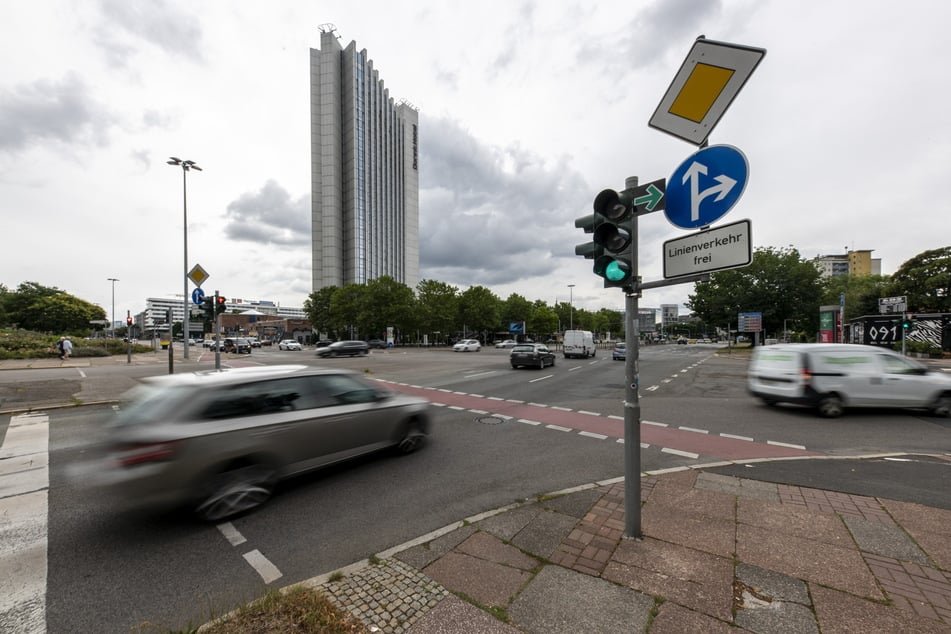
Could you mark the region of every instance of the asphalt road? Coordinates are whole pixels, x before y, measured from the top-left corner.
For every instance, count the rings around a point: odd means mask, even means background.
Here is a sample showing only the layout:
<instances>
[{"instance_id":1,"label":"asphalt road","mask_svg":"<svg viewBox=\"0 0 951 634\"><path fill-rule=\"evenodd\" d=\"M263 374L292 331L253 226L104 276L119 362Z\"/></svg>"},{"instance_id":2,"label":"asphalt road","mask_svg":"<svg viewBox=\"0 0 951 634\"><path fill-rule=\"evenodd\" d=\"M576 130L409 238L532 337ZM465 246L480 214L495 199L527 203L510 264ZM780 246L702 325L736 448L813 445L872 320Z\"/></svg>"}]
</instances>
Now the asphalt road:
<instances>
[{"instance_id":1,"label":"asphalt road","mask_svg":"<svg viewBox=\"0 0 951 634\"><path fill-rule=\"evenodd\" d=\"M200 623L273 587L281 587L340 567L473 514L537 495L623 475L623 405L624 365L601 351L595 359L557 360L555 368L511 370L504 350L484 349L477 353L421 351L376 353L367 358L320 360L359 370L400 390L426 390L436 407L434 435L426 448L409 456L375 456L288 482L264 509L221 526L203 525L182 514L127 513L71 477L71 466L88 459L109 406L48 411L50 464L47 603L47 631L166 631ZM852 413L836 421L821 420L805 409L762 407L744 393L745 359L713 355L716 349L699 346L658 346L641 348L640 374L643 446L639 452L644 470L714 462L735 451L744 456L813 453L829 456L910 451L951 456L951 427L947 421L903 412ZM798 460L723 467L721 471L754 478L917 501L947 508L948 460L912 457L913 463L890 460ZM41 389L41 399L75 395L90 380L122 384L146 373L163 373L163 367L89 367L80 381L74 369L5 374L0 393L27 400L31 390ZM226 364L318 363L312 352L257 350L250 356L227 360ZM250 563L249 552L263 556L279 576L270 579ZM504 416L505 412L530 412L520 418ZM0 417L1 432L10 417Z\"/></svg>"}]
</instances>

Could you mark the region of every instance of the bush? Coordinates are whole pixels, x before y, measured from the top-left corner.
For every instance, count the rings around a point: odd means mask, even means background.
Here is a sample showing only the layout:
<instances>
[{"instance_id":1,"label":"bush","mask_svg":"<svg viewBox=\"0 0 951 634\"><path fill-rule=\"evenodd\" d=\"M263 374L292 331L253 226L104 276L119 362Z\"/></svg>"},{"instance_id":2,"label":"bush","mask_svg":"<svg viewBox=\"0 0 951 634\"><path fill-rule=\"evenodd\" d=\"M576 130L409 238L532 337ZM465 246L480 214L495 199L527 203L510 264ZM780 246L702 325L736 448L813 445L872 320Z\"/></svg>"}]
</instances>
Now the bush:
<instances>
[{"instance_id":1,"label":"bush","mask_svg":"<svg viewBox=\"0 0 951 634\"><path fill-rule=\"evenodd\" d=\"M60 353L55 345L61 335L52 335L23 330L0 330L0 360L7 359L28 359L58 357ZM72 357L103 357L127 353L127 343L117 339L100 339L90 340L69 336L73 344ZM151 347L133 344L133 353L151 352Z\"/></svg>"}]
</instances>

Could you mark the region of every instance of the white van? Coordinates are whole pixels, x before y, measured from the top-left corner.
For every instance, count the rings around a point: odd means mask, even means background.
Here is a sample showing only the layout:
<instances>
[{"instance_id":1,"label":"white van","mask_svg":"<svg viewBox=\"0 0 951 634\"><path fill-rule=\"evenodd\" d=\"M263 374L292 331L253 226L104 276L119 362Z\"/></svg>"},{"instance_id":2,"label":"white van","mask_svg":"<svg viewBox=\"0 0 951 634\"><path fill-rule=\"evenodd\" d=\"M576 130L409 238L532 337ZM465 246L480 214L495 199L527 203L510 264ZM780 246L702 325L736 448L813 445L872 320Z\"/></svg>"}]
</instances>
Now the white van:
<instances>
[{"instance_id":1,"label":"white van","mask_svg":"<svg viewBox=\"0 0 951 634\"><path fill-rule=\"evenodd\" d=\"M580 330L566 330L564 334L563 343L563 352L564 358L575 357L584 358L596 356L596 349L592 332Z\"/></svg>"},{"instance_id":2,"label":"white van","mask_svg":"<svg viewBox=\"0 0 951 634\"><path fill-rule=\"evenodd\" d=\"M838 417L849 407L891 407L928 409L933 415L946 417L951 415L951 375L931 371L925 366L885 348L853 344L780 344L754 349L748 371L747 386L750 393L768 405L784 402L814 406L821 416Z\"/></svg>"}]
</instances>

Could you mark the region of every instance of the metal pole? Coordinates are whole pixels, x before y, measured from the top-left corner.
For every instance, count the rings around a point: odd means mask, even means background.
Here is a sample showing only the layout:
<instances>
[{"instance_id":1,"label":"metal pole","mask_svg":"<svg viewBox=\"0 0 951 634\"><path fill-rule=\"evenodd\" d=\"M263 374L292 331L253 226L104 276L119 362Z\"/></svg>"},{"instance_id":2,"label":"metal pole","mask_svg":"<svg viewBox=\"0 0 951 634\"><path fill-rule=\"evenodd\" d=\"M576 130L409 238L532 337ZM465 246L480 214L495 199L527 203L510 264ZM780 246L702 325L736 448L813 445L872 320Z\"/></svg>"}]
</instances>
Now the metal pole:
<instances>
[{"instance_id":1,"label":"metal pole","mask_svg":"<svg viewBox=\"0 0 951 634\"><path fill-rule=\"evenodd\" d=\"M632 227L631 263L634 291L626 295L625 303L626 319L625 338L627 351L625 363L626 385L625 389L624 428L625 528L625 537L638 539L642 538L641 525L641 499L640 411L638 390L639 374L639 324L638 313L639 307L640 281L638 273L638 219L635 211ZM638 177L628 177L624 183L627 190L638 186Z\"/></svg>"},{"instance_id":2,"label":"metal pole","mask_svg":"<svg viewBox=\"0 0 951 634\"><path fill-rule=\"evenodd\" d=\"M171 307L166 310L167 324L169 330L168 353L168 373L173 375L174 370L172 325L173 313Z\"/></svg>"},{"instance_id":3,"label":"metal pole","mask_svg":"<svg viewBox=\"0 0 951 634\"><path fill-rule=\"evenodd\" d=\"M185 361L189 359L189 341L190 334L189 311L188 276L188 251L187 228L187 169L183 169L183 189L184 237L184 280L183 303L183 335L184 357Z\"/></svg>"},{"instance_id":4,"label":"metal pole","mask_svg":"<svg viewBox=\"0 0 951 634\"><path fill-rule=\"evenodd\" d=\"M127 364L131 364L132 335L132 330L131 325L129 322L131 315L130 311L127 310Z\"/></svg>"},{"instance_id":5,"label":"metal pole","mask_svg":"<svg viewBox=\"0 0 951 634\"><path fill-rule=\"evenodd\" d=\"M108 278L108 280L112 282L112 305L111 320L111 324L110 328L111 338L115 339L115 296L114 292L115 286L115 282L120 280L116 278Z\"/></svg>"},{"instance_id":6,"label":"metal pole","mask_svg":"<svg viewBox=\"0 0 951 634\"><path fill-rule=\"evenodd\" d=\"M570 309L570 322L569 329L573 331L573 290L574 284L569 284L570 297L569 301Z\"/></svg>"},{"instance_id":7,"label":"metal pole","mask_svg":"<svg viewBox=\"0 0 951 634\"><path fill-rule=\"evenodd\" d=\"M214 298L214 325L215 335L214 339L215 343L215 370L221 370L220 351L220 332L221 328L220 315L218 312L218 304L219 292L216 288Z\"/></svg>"}]
</instances>

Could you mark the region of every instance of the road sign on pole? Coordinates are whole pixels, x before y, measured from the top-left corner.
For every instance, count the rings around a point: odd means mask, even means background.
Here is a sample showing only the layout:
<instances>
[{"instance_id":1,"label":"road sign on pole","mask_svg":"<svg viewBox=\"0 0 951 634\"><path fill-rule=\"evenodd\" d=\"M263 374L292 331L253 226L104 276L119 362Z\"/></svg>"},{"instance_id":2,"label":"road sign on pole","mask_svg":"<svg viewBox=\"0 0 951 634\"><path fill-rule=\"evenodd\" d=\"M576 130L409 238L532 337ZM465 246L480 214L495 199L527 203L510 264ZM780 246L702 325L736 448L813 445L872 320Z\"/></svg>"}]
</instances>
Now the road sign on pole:
<instances>
[{"instance_id":1,"label":"road sign on pole","mask_svg":"<svg viewBox=\"0 0 951 634\"><path fill-rule=\"evenodd\" d=\"M766 53L765 49L709 40L701 37L696 40L679 70L649 121L649 125L698 146L702 145Z\"/></svg>"},{"instance_id":2,"label":"road sign on pole","mask_svg":"<svg viewBox=\"0 0 951 634\"><path fill-rule=\"evenodd\" d=\"M748 266L752 261L751 223L748 219L664 242L663 270L665 279Z\"/></svg>"},{"instance_id":3,"label":"road sign on pole","mask_svg":"<svg viewBox=\"0 0 951 634\"><path fill-rule=\"evenodd\" d=\"M748 179L749 168L747 160L742 151L730 145L714 145L698 151L682 162L670 177L667 189L665 214L671 223L679 228L690 229L708 226L726 214L741 197Z\"/></svg>"},{"instance_id":4,"label":"road sign on pole","mask_svg":"<svg viewBox=\"0 0 951 634\"><path fill-rule=\"evenodd\" d=\"M200 306L202 304L204 297L204 293L200 287L194 289L191 295L193 303Z\"/></svg>"},{"instance_id":5,"label":"road sign on pole","mask_svg":"<svg viewBox=\"0 0 951 634\"><path fill-rule=\"evenodd\" d=\"M878 302L880 314L901 313L905 312L906 308L907 300L906 296L897 296L895 297L879 298Z\"/></svg>"}]
</instances>

